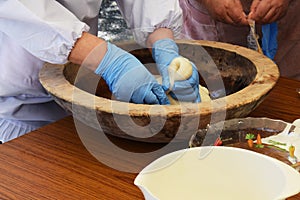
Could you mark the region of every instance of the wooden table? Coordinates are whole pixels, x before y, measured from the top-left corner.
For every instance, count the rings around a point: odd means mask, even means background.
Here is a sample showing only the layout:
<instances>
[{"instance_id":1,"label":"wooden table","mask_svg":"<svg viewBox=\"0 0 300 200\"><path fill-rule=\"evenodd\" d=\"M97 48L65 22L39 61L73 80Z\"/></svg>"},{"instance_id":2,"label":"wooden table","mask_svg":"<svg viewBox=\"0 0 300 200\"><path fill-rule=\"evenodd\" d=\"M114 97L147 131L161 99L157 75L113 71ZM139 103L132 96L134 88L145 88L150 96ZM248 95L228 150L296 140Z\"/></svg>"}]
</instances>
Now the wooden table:
<instances>
[{"instance_id":1,"label":"wooden table","mask_svg":"<svg viewBox=\"0 0 300 200\"><path fill-rule=\"evenodd\" d=\"M111 199L115 200L120 199L124 200L143 199L142 193L133 183L136 173L128 173L113 169L98 161L84 146L77 133L72 117L67 117L57 122L41 128L17 139L0 145L0 199L76 199L100 199L102 200ZM276 119L280 119L290 122L296 119L300 118L300 98L296 92L296 88L300 88L300 82L284 78L280 78L278 83L265 100L250 116L257 117L267 117ZM142 148L148 149L147 145L130 141L125 141L120 140L119 143L126 143L127 147L133 151L137 148ZM300 194L288 199L300 200ZM135 165L135 160L128 160L129 164Z\"/></svg>"}]
</instances>

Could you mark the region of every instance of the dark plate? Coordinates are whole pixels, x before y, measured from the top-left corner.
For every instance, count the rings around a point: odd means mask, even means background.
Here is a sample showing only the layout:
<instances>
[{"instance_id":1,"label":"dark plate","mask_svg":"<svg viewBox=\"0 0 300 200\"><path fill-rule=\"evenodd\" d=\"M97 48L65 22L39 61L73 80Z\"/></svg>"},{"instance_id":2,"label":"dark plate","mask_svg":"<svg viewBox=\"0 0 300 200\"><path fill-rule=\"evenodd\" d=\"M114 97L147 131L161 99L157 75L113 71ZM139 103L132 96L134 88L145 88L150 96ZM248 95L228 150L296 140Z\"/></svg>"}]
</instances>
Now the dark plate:
<instances>
[{"instance_id":1,"label":"dark plate","mask_svg":"<svg viewBox=\"0 0 300 200\"><path fill-rule=\"evenodd\" d=\"M254 118L250 117L248 118L240 118L228 120L224 122L220 122L209 126L205 129L199 129L191 138L189 142L189 147L205 146L214 145L215 141L220 136L222 140L222 145L236 147L250 150L264 154L278 159L290 165L290 163L287 158L289 154L286 150L279 149L271 145L264 144L264 148L260 148L254 147L250 148L247 144L247 140L245 138L247 133L253 133L256 139L258 132L262 138L268 137L274 135L281 133L286 127L289 123L280 120L276 120L267 118Z\"/></svg>"}]
</instances>

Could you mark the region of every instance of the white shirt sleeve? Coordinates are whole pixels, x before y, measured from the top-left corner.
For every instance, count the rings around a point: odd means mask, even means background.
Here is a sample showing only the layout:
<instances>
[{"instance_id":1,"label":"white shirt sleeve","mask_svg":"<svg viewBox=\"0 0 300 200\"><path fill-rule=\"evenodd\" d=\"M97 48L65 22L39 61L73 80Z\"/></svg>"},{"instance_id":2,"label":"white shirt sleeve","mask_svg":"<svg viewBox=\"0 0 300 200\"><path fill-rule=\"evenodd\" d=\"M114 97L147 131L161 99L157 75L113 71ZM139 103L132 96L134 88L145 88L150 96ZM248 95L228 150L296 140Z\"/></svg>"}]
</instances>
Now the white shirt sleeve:
<instances>
[{"instance_id":1,"label":"white shirt sleeve","mask_svg":"<svg viewBox=\"0 0 300 200\"><path fill-rule=\"evenodd\" d=\"M70 11L81 21L85 23L90 26L90 28L89 32L95 35L99 34L98 33L98 23L99 13L102 1L103 0L57 0L58 2Z\"/></svg>"},{"instance_id":2,"label":"white shirt sleeve","mask_svg":"<svg viewBox=\"0 0 300 200\"><path fill-rule=\"evenodd\" d=\"M179 4L179 0L117 0L118 5L123 16L128 26L132 31L136 42L143 46L145 46L148 35L158 28L169 28L172 30L175 37L176 38L180 37L182 24L183 22L182 15L182 11Z\"/></svg>"},{"instance_id":3,"label":"white shirt sleeve","mask_svg":"<svg viewBox=\"0 0 300 200\"><path fill-rule=\"evenodd\" d=\"M42 60L48 62L61 64L66 62L69 54L74 44L79 37L81 37L83 31L88 31L89 27L78 19L69 11L60 4L54 0L0 0L0 31L2 32L33 55Z\"/></svg>"}]
</instances>

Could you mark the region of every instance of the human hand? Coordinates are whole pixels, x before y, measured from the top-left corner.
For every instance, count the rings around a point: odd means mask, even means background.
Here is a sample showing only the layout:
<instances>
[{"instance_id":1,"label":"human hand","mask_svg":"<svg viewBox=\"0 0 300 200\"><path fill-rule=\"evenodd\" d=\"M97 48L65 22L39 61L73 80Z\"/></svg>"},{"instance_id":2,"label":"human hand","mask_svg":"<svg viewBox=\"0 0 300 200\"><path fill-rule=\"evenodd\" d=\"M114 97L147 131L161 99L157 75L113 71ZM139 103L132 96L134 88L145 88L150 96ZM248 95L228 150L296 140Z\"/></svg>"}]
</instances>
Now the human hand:
<instances>
[{"instance_id":1,"label":"human hand","mask_svg":"<svg viewBox=\"0 0 300 200\"><path fill-rule=\"evenodd\" d=\"M178 99L179 101L192 102L200 102L199 87L199 78L197 69L195 65L187 59L180 56L178 52L178 47L174 40L170 39L162 39L157 41L153 44L152 55L157 64L157 67L162 77L162 83L163 89L171 95L173 99ZM185 72L186 74L188 69L189 71L190 69L189 76L185 77Z\"/></svg>"},{"instance_id":2,"label":"human hand","mask_svg":"<svg viewBox=\"0 0 300 200\"><path fill-rule=\"evenodd\" d=\"M156 80L152 74L143 66L143 64L132 55L114 45L110 43L107 43L107 51L104 57L98 67L95 71L95 73L103 77L112 93L113 93L117 100L142 104L170 104L170 103L162 87Z\"/></svg>"},{"instance_id":3,"label":"human hand","mask_svg":"<svg viewBox=\"0 0 300 200\"><path fill-rule=\"evenodd\" d=\"M248 25L247 18L246 14L244 13L242 4L241 4L240 0L201 0L208 11L211 17L218 21L230 24L239 25Z\"/></svg>"},{"instance_id":4,"label":"human hand","mask_svg":"<svg viewBox=\"0 0 300 200\"><path fill-rule=\"evenodd\" d=\"M290 0L253 0L248 18L254 20L256 23L263 24L271 23L278 20L283 17L286 13L290 2Z\"/></svg>"}]
</instances>

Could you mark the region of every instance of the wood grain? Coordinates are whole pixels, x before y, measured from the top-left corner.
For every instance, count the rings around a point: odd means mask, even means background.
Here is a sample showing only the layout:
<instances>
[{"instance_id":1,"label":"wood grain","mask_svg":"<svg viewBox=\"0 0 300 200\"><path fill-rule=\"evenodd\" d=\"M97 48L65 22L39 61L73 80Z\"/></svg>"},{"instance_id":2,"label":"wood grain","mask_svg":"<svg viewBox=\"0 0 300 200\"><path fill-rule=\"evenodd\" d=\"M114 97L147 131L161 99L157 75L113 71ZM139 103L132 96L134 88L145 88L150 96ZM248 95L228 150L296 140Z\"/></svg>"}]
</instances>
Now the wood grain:
<instances>
[{"instance_id":1,"label":"wood grain","mask_svg":"<svg viewBox=\"0 0 300 200\"><path fill-rule=\"evenodd\" d=\"M279 119L283 120L287 122L292 122L300 117L300 95L296 92L297 88L300 88L300 81L297 81L286 78L280 77L277 83L270 93L266 100L261 103L258 108L253 111L249 116L256 117L267 117L275 119Z\"/></svg>"},{"instance_id":2,"label":"wood grain","mask_svg":"<svg viewBox=\"0 0 300 200\"><path fill-rule=\"evenodd\" d=\"M72 116L59 121L39 129L19 138L1 145L0 146L0 199L8 200L13 199L54 199L71 200L75 199L102 200L110 199L117 200L127 200L143 199L142 193L133 183L136 173L128 173L115 170L99 162L84 146L77 133ZM295 92L296 88L300 88L300 82L282 78L281 77L278 83L267 98L250 116L257 117L266 117L280 119L290 122L300 117L300 99ZM160 148L159 144L145 144L112 137L111 139L120 145L133 151L137 151L142 148L143 151ZM300 200L300 194L288 199L291 200Z\"/></svg>"}]
</instances>

